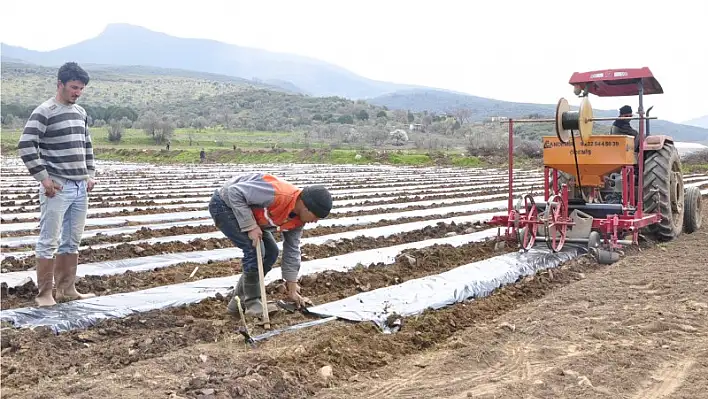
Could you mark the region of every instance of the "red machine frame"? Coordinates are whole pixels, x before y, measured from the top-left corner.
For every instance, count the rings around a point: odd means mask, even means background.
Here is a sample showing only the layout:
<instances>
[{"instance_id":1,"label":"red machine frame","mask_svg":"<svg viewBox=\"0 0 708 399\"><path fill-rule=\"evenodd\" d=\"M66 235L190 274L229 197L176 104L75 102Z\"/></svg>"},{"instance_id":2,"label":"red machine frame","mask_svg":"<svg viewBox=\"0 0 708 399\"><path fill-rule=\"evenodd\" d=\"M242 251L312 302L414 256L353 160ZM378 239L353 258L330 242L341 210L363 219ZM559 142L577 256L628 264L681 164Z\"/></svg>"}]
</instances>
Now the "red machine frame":
<instances>
[{"instance_id":1,"label":"red machine frame","mask_svg":"<svg viewBox=\"0 0 708 399\"><path fill-rule=\"evenodd\" d=\"M585 95L591 93L601 97L630 96L638 95L639 100L638 117L593 118L592 121L609 120L639 120L639 136L640 144L637 163L638 169L638 184L635 188L634 166L626 165L622 167L622 211L593 218L591 229L600 233L603 242L609 250L616 249L628 244L638 244L639 229L661 221L661 214L655 213L643 214L644 170L644 151L660 149L666 140L673 140L667 136L652 136L653 140L649 143L645 138L645 123L657 117L645 116L643 98L644 94L661 94L664 90L647 67L635 69L623 69L601 70L573 74L569 82L579 95L583 90ZM522 247L527 250L534 245L539 224L545 225L547 233L545 239L552 251L560 251L566 241L588 242L589 239L572 240L567 238L567 227L575 224L569 216L569 207L568 188L566 184L558 186L559 178L558 170L544 165L544 198L546 205L551 207L544 218L540 218L533 195L527 194L524 198L523 208L518 211L514 209L513 198L513 178L514 122L523 123L556 122L556 119L510 119L508 120L509 150L509 194L507 216L495 216L489 223L493 225L506 226L505 235L507 239L518 238ZM632 241L619 238L631 232ZM518 237L519 229L526 227L523 237ZM549 235L552 227L555 233Z\"/></svg>"}]
</instances>

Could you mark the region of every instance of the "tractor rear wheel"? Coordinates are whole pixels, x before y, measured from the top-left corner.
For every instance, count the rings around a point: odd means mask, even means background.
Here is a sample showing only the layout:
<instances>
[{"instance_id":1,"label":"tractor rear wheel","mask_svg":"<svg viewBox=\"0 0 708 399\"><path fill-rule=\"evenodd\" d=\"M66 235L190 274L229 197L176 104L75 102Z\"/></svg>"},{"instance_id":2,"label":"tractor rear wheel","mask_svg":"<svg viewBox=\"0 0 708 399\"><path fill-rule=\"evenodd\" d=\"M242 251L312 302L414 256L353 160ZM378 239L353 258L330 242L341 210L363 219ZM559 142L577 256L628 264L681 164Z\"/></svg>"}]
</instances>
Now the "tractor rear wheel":
<instances>
[{"instance_id":1,"label":"tractor rear wheel","mask_svg":"<svg viewBox=\"0 0 708 399\"><path fill-rule=\"evenodd\" d=\"M685 192L684 226L684 231L690 234L700 229L702 224L702 200L699 187L693 187L688 187Z\"/></svg>"},{"instance_id":2,"label":"tractor rear wheel","mask_svg":"<svg viewBox=\"0 0 708 399\"><path fill-rule=\"evenodd\" d=\"M673 143L666 142L660 150L645 152L643 184L643 213L661 213L661 221L647 227L648 232L660 241L667 241L678 237L683 230L684 216L684 191L680 157Z\"/></svg>"}]
</instances>

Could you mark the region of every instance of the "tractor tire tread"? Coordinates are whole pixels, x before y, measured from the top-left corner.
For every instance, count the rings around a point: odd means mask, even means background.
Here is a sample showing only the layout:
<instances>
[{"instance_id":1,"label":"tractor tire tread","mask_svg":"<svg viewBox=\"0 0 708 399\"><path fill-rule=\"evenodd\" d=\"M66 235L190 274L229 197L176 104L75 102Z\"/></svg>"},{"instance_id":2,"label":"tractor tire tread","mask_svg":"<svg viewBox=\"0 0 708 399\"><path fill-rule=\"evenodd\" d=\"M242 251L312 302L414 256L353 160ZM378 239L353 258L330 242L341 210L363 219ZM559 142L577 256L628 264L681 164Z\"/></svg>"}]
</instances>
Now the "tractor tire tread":
<instances>
[{"instance_id":1,"label":"tractor tire tread","mask_svg":"<svg viewBox=\"0 0 708 399\"><path fill-rule=\"evenodd\" d=\"M699 187L688 187L685 192L684 203L685 203L684 210L684 231L687 233L693 233L701 228L702 222L702 201L700 189Z\"/></svg>"},{"instance_id":2,"label":"tractor tire tread","mask_svg":"<svg viewBox=\"0 0 708 399\"><path fill-rule=\"evenodd\" d=\"M683 229L683 214L680 215L681 223L677 228L674 223L671 207L670 189L672 165L677 162L679 171L681 167L679 155L674 145L667 142L661 149L654 151L647 152L644 162L644 168L643 213L659 213L663 216L660 222L647 226L648 232L660 241L668 241L678 237ZM658 190L658 201L652 190L656 187ZM683 206L683 198L680 198L681 203Z\"/></svg>"}]
</instances>

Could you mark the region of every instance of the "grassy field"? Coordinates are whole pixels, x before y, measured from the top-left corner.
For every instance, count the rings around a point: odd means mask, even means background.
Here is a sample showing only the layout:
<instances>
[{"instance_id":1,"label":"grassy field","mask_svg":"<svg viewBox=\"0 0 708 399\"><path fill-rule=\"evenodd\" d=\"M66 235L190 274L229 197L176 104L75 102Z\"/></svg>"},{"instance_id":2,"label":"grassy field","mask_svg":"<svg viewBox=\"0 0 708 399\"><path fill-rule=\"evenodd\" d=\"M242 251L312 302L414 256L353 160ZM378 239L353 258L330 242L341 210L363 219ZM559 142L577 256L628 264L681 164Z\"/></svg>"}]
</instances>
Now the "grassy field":
<instances>
[{"instance_id":1,"label":"grassy field","mask_svg":"<svg viewBox=\"0 0 708 399\"><path fill-rule=\"evenodd\" d=\"M195 148L216 149L231 148L235 145L240 148L271 148L275 145L285 148L304 148L308 147L303 132L262 132L228 131L213 129L206 129L199 131L192 129L176 129L171 140L171 149L190 149ZM120 143L115 143L108 141L108 127L90 127L93 142L96 147L113 148L139 148L158 149L165 148L165 145L156 145L153 139L140 129L124 129ZM6 145L14 145L18 142L21 135L21 129L2 130L2 143ZM316 147L317 143L311 145Z\"/></svg>"},{"instance_id":2,"label":"grassy field","mask_svg":"<svg viewBox=\"0 0 708 399\"><path fill-rule=\"evenodd\" d=\"M401 165L428 165L441 164L465 167L472 167L487 164L482 158L471 156L463 156L461 150L438 151L430 151L411 149L381 149L375 150L353 145L349 146L338 144L335 149L330 144L319 142L308 142L303 132L226 132L222 130L206 129L199 132L193 129L177 129L171 141L170 151L167 151L165 145L156 145L152 139L141 130L135 129L125 129L120 143L109 142L107 127L91 129L97 159L122 161L164 163L200 163L199 152L204 147L208 163L309 163L356 164L379 163ZM16 153L16 146L22 133L20 129L2 130L2 150L3 154Z\"/></svg>"},{"instance_id":3,"label":"grassy field","mask_svg":"<svg viewBox=\"0 0 708 399\"><path fill-rule=\"evenodd\" d=\"M176 129L171 140L170 151L163 145L158 145L141 129L125 129L120 143L115 143L108 141L108 127L93 127L91 131L97 158L105 160L139 162L162 164L200 163L199 151L204 147L208 163L316 163L339 164L363 164L376 163L415 166L444 165L463 167L489 166L502 168L507 166L507 158L504 150L493 156L464 156L462 147L440 150L415 149L412 143L403 148L391 148L373 149L363 144L356 145L339 143L334 144L310 139L302 132L278 132L226 131L222 129ZM1 137L2 154L16 153L16 146L21 134L21 129L3 129ZM703 155L696 154L683 160L683 172L688 173L708 171L708 159ZM540 167L542 160L516 154L515 165L521 167Z\"/></svg>"}]
</instances>

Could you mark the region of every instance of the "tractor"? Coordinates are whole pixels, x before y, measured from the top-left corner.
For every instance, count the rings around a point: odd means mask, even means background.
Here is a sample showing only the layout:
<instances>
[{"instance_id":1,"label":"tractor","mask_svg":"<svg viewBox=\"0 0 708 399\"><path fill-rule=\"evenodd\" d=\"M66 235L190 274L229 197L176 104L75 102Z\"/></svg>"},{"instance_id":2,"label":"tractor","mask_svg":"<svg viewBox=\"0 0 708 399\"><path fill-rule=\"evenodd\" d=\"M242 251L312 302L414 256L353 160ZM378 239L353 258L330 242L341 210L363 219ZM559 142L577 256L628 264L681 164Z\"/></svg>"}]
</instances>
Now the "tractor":
<instances>
[{"instance_id":1,"label":"tractor","mask_svg":"<svg viewBox=\"0 0 708 399\"><path fill-rule=\"evenodd\" d=\"M554 119L508 119L509 148L509 195L507 215L493 217L489 224L504 227L506 240L516 241L523 250L529 250L538 242L544 242L554 252L560 251L566 242L587 244L589 252L601 263L609 264L619 260L619 249L627 245L638 245L640 234L653 237L657 241L673 240L684 232L691 233L701 227L701 195L698 187L684 187L680 158L672 137L665 135L650 135L650 120L658 118L648 116L652 108L644 113L644 95L663 94L663 89L648 67L628 69L615 69L573 73L569 82L580 101L578 111L572 111L569 103L564 97L558 101ZM514 205L513 169L514 126L518 123L546 123L554 125L555 135L543 136L543 197L525 193ZM589 94L601 97L639 96L636 116L594 117ZM594 121L639 120L638 136L610 134L609 127L607 132L593 132Z\"/></svg>"}]
</instances>

